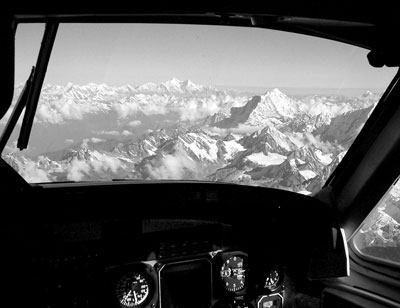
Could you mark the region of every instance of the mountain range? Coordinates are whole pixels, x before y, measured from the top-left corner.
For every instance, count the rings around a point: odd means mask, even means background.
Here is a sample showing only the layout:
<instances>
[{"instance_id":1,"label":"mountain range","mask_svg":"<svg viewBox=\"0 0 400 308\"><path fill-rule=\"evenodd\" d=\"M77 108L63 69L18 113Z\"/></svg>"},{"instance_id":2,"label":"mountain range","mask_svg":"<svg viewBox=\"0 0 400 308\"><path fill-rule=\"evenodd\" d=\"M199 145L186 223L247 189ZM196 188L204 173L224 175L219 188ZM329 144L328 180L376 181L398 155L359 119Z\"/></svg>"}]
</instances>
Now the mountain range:
<instances>
[{"instance_id":1,"label":"mountain range","mask_svg":"<svg viewBox=\"0 0 400 308\"><path fill-rule=\"evenodd\" d=\"M124 85L120 87L92 84L81 86L71 83L64 86L48 85L43 87L33 130L30 147L26 152L16 152L14 145L17 135L13 135L2 157L29 182L130 179L179 179L220 181L279 188L309 194L319 190L347 151L382 94L367 92L358 97L310 95L300 98L290 97L276 88L259 95L250 95L236 91L222 91L210 86L198 85L188 80L182 81L175 78L159 84L149 83L137 86ZM15 93L19 93L22 87L17 87Z\"/></svg>"},{"instance_id":2,"label":"mountain range","mask_svg":"<svg viewBox=\"0 0 400 308\"><path fill-rule=\"evenodd\" d=\"M137 86L124 85L120 87L92 84L81 86L71 83L64 86L48 85L43 87L28 150L21 152L16 151L15 146L19 125L1 157L29 182L87 181L122 180L153 180L164 179L218 181L283 189L305 194L311 194L319 191L340 162L371 113L382 94L367 91L359 97L310 95L299 98L291 97L276 88L262 94L252 95L236 91L222 91L210 86L198 85L188 80L182 81L175 78L159 84L149 83ZM357 248L372 256L383 247L398 248L400 224L400 189L398 184L387 196L384 204L368 218L355 239ZM18 86L15 90L16 99L22 88Z\"/></svg>"}]
</instances>

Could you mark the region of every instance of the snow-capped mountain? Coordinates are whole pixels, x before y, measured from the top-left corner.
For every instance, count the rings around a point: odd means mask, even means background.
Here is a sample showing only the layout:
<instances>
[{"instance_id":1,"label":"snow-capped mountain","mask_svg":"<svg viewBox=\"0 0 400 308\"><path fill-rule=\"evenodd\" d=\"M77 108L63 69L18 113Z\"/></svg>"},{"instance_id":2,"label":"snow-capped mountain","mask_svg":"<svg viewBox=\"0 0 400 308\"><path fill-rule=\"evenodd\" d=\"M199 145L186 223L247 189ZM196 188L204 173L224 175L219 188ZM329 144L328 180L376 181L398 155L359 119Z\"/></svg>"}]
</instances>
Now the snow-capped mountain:
<instances>
[{"instance_id":1,"label":"snow-capped mountain","mask_svg":"<svg viewBox=\"0 0 400 308\"><path fill-rule=\"evenodd\" d=\"M140 85L131 89L138 93L148 94L149 93L165 94L184 95L200 95L206 93L211 94L209 93L214 93L222 92L215 88L208 86L199 85L194 83L190 80L186 80L182 81L176 78L172 78L172 79L162 83L158 84L151 82Z\"/></svg>"},{"instance_id":2,"label":"snow-capped mountain","mask_svg":"<svg viewBox=\"0 0 400 308\"><path fill-rule=\"evenodd\" d=\"M140 178L145 178L154 179L160 176L168 178L181 178L184 174L187 179L203 179L214 170L221 167L233 158L236 154L244 149L235 139L225 140L217 139L209 135L200 129L193 128L185 132L179 133L160 145L155 155L146 157L141 163L137 164L136 169L137 173Z\"/></svg>"},{"instance_id":3,"label":"snow-capped mountain","mask_svg":"<svg viewBox=\"0 0 400 308\"><path fill-rule=\"evenodd\" d=\"M135 142L120 143L110 151L113 153L116 153L127 156L135 162L140 162L144 158L150 156L155 155L159 147L171 138L164 129L158 131L149 133L145 135L139 140Z\"/></svg>"},{"instance_id":4,"label":"snow-capped mountain","mask_svg":"<svg viewBox=\"0 0 400 308\"><path fill-rule=\"evenodd\" d=\"M151 83L140 85L111 86L104 84L99 84L90 83L86 85L78 85L70 82L64 86L47 84L42 89L35 121L46 124L62 124L69 120L82 120L91 115L97 115L114 113L120 118L124 118L138 114L151 115L162 115L166 113L184 113L184 108L189 104L193 112L200 110L204 114L206 108L211 108L210 112L205 115L208 116L226 107L229 108L237 99L243 96L233 90L228 93L210 86L198 85L189 80L182 81L175 78L159 84ZM14 104L24 86L19 85L15 91Z\"/></svg>"},{"instance_id":5,"label":"snow-capped mountain","mask_svg":"<svg viewBox=\"0 0 400 308\"><path fill-rule=\"evenodd\" d=\"M128 85L119 87L91 84L82 86L71 83L64 86L47 85L43 87L31 139L31 152L20 154L15 148L16 134L7 146L2 158L28 182L89 181L105 181L125 179L154 180L158 179L201 180L217 181L277 188L308 194L318 192L340 162L371 113L381 94L366 92L359 97L313 95L295 99L288 96L277 89L259 95L248 97L236 91L220 91L212 87L197 85L188 80L182 81L174 78L161 84L151 83L135 86ZM360 248L367 249L375 245L397 247L400 225L400 188L392 191L388 205L378 211L375 225L361 231L363 237L358 243ZM389 229L394 230L389 241L381 235ZM23 87L17 87L15 91L17 97ZM48 149L35 154L34 149Z\"/></svg>"},{"instance_id":6,"label":"snow-capped mountain","mask_svg":"<svg viewBox=\"0 0 400 308\"><path fill-rule=\"evenodd\" d=\"M373 105L362 109L351 111L341 114L336 117L332 118L330 122L322 125L317 128L314 132L316 135L320 135L322 140L330 142L336 142L345 146L350 146L353 141L360 131L373 110Z\"/></svg>"},{"instance_id":7,"label":"snow-capped mountain","mask_svg":"<svg viewBox=\"0 0 400 308\"><path fill-rule=\"evenodd\" d=\"M279 154L285 155L299 147L294 141L294 140L282 133L277 129L273 127L269 126L265 126L264 128L257 131L246 137L241 140L241 144L246 148L254 152L275 152Z\"/></svg>"},{"instance_id":8,"label":"snow-capped mountain","mask_svg":"<svg viewBox=\"0 0 400 308\"><path fill-rule=\"evenodd\" d=\"M66 146L69 142L74 143L86 138L115 139L123 143L130 138L135 140L150 130L155 130L176 124L188 122L192 125L198 121L204 122L205 118L219 112L227 112L233 106L246 101L247 97L236 91L223 91L212 87L197 84L189 80L181 81L175 78L171 80L157 84L153 83L138 85L110 86L105 84L94 84L80 85L69 83L63 86L47 84L43 86L35 118L35 126L30 141L36 145L29 148L29 155L36 155L41 154L40 149L44 149L48 152L59 150ZM14 105L17 100L23 86L19 85L15 90ZM7 122L7 117L0 121L0 126ZM57 138L51 137L57 134Z\"/></svg>"},{"instance_id":9,"label":"snow-capped mountain","mask_svg":"<svg viewBox=\"0 0 400 308\"><path fill-rule=\"evenodd\" d=\"M307 113L300 113L294 118L283 125L280 129L281 131L290 133L295 132L306 132L311 133L323 126L329 126L332 118L334 117L332 113L326 112L321 112L320 114L314 115Z\"/></svg>"},{"instance_id":10,"label":"snow-capped mountain","mask_svg":"<svg viewBox=\"0 0 400 308\"><path fill-rule=\"evenodd\" d=\"M181 81L176 78L175 78L163 83L159 86L159 89L164 90L171 93L190 93L201 92L207 90L216 91L216 90L210 87L207 88L203 86L194 84L193 82L189 80Z\"/></svg>"},{"instance_id":11,"label":"snow-capped mountain","mask_svg":"<svg viewBox=\"0 0 400 308\"><path fill-rule=\"evenodd\" d=\"M207 121L213 126L224 128L229 128L236 127L240 124L255 126L260 126L265 125L266 122L272 122L277 123L279 119L293 118L299 112L295 101L287 96L277 89L275 89L263 95L252 97L244 106L231 108L230 116L221 115L218 117L211 118Z\"/></svg>"},{"instance_id":12,"label":"snow-capped mountain","mask_svg":"<svg viewBox=\"0 0 400 308\"><path fill-rule=\"evenodd\" d=\"M294 99L276 89L251 97L232 91L220 91L212 87L199 85L188 80L182 81L175 78L159 84L150 83L117 87L105 85L90 84L83 86L70 83L65 86L54 86L48 85L43 88L32 138L32 151L27 155L16 154L11 143L3 158L27 179L33 181L86 180L109 180L118 178L139 179L154 179L163 178L211 180L281 188L306 193L318 191L336 166L365 122L379 98L378 94L367 92L359 97L327 96L317 95ZM45 148L49 150L34 154L35 148ZM50 144L58 146L58 150L51 150Z\"/></svg>"},{"instance_id":13,"label":"snow-capped mountain","mask_svg":"<svg viewBox=\"0 0 400 308\"><path fill-rule=\"evenodd\" d=\"M86 85L79 85L72 83L68 83L64 86L47 84L42 88L43 97L61 96L72 99L77 100L104 101L113 101L125 96L135 94L196 94L200 94L201 92L214 93L224 92L210 86L205 86L196 84L189 80L182 81L175 78L158 84L151 82L139 85L110 86L106 84L98 84L90 83Z\"/></svg>"},{"instance_id":14,"label":"snow-capped mountain","mask_svg":"<svg viewBox=\"0 0 400 308\"><path fill-rule=\"evenodd\" d=\"M223 128L233 128L242 125L261 127L265 126L266 124L275 126L285 131L285 127L292 131L303 131L311 132L325 125L329 126L331 119L339 115L367 108L373 109L374 105L379 99L379 95L371 92L367 92L360 97L351 98L339 96L318 96L306 97L301 100L291 98L284 94L279 89L275 89L260 96L254 96L250 99L243 106L230 108L230 113L219 113L207 118L206 122L211 126Z\"/></svg>"},{"instance_id":15,"label":"snow-capped mountain","mask_svg":"<svg viewBox=\"0 0 400 308\"><path fill-rule=\"evenodd\" d=\"M339 114L355 110L366 108L376 103L380 98L382 94L380 93L374 93L370 91L367 91L358 97L339 95L330 95L326 96L320 95L314 95L303 97L300 101L299 108L302 113L308 113L314 115L324 112L330 113L336 116Z\"/></svg>"},{"instance_id":16,"label":"snow-capped mountain","mask_svg":"<svg viewBox=\"0 0 400 308\"><path fill-rule=\"evenodd\" d=\"M298 107L296 101L283 94L280 90L275 88L273 91L268 92L264 95L260 96L260 101L251 113L245 124L254 125L256 126L264 124L266 118L293 118L298 112Z\"/></svg>"}]
</instances>

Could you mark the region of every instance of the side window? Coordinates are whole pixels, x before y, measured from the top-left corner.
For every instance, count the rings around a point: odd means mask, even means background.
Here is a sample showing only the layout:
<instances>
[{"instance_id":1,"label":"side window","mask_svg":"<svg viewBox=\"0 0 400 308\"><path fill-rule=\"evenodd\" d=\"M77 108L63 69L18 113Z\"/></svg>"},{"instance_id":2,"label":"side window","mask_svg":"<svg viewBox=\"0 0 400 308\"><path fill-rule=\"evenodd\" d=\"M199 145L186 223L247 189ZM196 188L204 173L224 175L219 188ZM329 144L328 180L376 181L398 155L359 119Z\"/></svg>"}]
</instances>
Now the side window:
<instances>
[{"instance_id":1,"label":"side window","mask_svg":"<svg viewBox=\"0 0 400 308\"><path fill-rule=\"evenodd\" d=\"M363 256L376 258L381 260L394 262L400 265L400 180L398 179L397 181L389 190L373 210L362 224L353 239L354 245Z\"/></svg>"}]
</instances>

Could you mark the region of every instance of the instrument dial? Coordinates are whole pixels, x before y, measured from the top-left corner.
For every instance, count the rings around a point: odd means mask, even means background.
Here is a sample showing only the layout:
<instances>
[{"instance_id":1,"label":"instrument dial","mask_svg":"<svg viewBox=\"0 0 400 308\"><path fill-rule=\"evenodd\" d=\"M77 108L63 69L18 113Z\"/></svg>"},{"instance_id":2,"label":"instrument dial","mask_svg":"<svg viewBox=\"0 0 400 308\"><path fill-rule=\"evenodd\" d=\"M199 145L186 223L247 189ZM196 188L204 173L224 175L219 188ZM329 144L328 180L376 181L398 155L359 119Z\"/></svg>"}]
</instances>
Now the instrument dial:
<instances>
[{"instance_id":1,"label":"instrument dial","mask_svg":"<svg viewBox=\"0 0 400 308\"><path fill-rule=\"evenodd\" d=\"M222 265L220 273L225 289L231 292L237 292L241 290L245 287L246 277L246 270L244 266L244 259L239 256L232 256L225 261Z\"/></svg>"},{"instance_id":2,"label":"instrument dial","mask_svg":"<svg viewBox=\"0 0 400 308\"><path fill-rule=\"evenodd\" d=\"M272 291L273 290L274 290L280 285L281 281L281 276L277 270L270 270L267 275L266 279L265 280L264 288L266 288Z\"/></svg>"},{"instance_id":3,"label":"instrument dial","mask_svg":"<svg viewBox=\"0 0 400 308\"><path fill-rule=\"evenodd\" d=\"M138 307L142 305L148 297L149 293L149 286L148 282L145 277L137 273L133 273L132 275L125 275L121 277L116 286L116 294L121 307Z\"/></svg>"}]
</instances>

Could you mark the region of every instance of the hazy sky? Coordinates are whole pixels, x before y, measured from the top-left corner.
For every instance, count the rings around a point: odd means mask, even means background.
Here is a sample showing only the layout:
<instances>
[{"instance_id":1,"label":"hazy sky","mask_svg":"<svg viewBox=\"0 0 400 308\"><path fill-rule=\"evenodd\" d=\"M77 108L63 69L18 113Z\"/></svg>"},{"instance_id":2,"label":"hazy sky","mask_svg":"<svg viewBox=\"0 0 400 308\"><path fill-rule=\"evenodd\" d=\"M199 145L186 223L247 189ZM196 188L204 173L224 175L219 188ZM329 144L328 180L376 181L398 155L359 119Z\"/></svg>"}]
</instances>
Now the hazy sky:
<instances>
[{"instance_id":1,"label":"hazy sky","mask_svg":"<svg viewBox=\"0 0 400 308\"><path fill-rule=\"evenodd\" d=\"M80 84L95 83L106 83L110 85L136 85L151 81L156 83L165 81L174 77L183 80L189 79L198 84L210 85L252 87L296 87L319 88L385 88L395 74L395 69L379 69L369 66L366 56L367 50L332 41L270 30L232 27L128 24L65 24L60 26L49 66L45 83L59 84L63 85L69 82ZM26 81L31 67L35 63L44 27L40 25L19 25L16 40L16 84Z\"/></svg>"}]
</instances>

